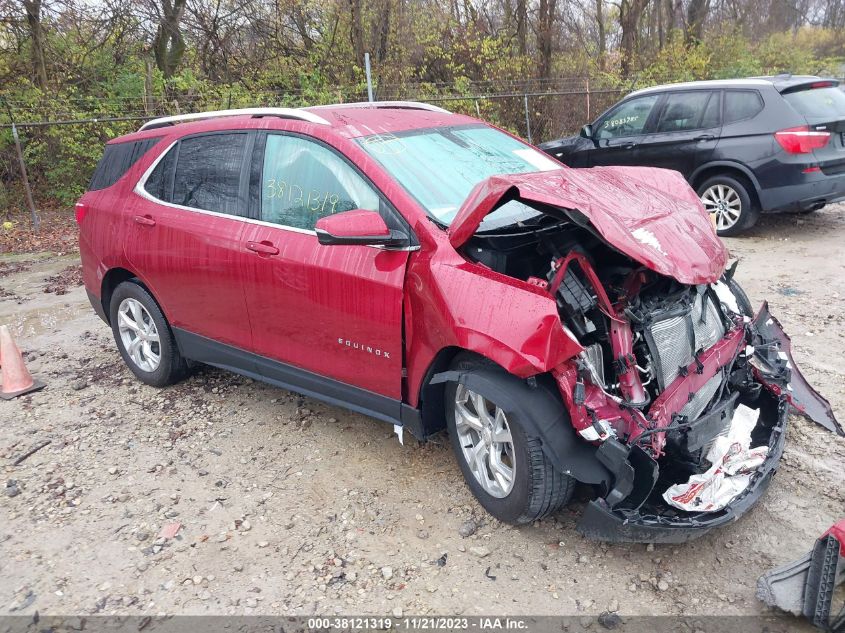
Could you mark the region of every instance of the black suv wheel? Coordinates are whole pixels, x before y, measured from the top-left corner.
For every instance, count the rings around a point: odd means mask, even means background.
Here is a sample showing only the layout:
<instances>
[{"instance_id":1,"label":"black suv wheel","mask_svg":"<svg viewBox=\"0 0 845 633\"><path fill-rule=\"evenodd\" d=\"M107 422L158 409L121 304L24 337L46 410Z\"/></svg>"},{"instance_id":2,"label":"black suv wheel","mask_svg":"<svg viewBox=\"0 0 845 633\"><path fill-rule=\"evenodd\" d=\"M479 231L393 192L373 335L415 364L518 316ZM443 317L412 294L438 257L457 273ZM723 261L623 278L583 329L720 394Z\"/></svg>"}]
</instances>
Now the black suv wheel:
<instances>
[{"instance_id":1,"label":"black suv wheel","mask_svg":"<svg viewBox=\"0 0 845 633\"><path fill-rule=\"evenodd\" d=\"M709 178L700 185L697 191L702 203L708 212L715 215L717 232L721 236L733 236L751 228L756 224L759 216L759 209L749 193L749 185L737 177L726 175L718 175Z\"/></svg>"}]
</instances>

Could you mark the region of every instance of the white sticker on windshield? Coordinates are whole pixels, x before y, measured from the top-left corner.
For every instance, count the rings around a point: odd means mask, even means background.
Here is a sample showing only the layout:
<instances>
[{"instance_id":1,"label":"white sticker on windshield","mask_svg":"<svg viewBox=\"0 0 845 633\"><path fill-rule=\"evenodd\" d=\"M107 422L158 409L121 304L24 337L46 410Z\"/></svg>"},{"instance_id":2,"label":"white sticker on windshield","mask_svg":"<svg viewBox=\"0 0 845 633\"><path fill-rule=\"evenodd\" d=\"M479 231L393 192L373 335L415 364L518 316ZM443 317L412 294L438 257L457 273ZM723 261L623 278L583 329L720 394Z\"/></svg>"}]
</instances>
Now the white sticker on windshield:
<instances>
[{"instance_id":1,"label":"white sticker on windshield","mask_svg":"<svg viewBox=\"0 0 845 633\"><path fill-rule=\"evenodd\" d=\"M541 171L549 171L561 169L561 165L539 151L529 148L513 150L514 154Z\"/></svg>"}]
</instances>

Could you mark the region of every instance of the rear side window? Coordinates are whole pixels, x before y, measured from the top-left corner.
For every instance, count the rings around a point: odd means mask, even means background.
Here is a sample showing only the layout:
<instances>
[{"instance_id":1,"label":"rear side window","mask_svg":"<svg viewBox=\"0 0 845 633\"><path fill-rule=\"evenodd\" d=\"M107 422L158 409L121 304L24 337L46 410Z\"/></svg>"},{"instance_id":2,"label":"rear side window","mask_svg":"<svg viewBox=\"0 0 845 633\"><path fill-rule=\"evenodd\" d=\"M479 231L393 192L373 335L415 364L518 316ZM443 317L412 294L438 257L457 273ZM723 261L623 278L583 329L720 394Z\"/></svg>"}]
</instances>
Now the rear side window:
<instances>
[{"instance_id":1,"label":"rear side window","mask_svg":"<svg viewBox=\"0 0 845 633\"><path fill-rule=\"evenodd\" d=\"M160 200L186 207L231 215L245 216L247 212L246 198L241 196L241 180L248 137L247 133L226 133L184 138L166 154L151 173L144 186L148 193Z\"/></svg>"},{"instance_id":2,"label":"rear side window","mask_svg":"<svg viewBox=\"0 0 845 633\"><path fill-rule=\"evenodd\" d=\"M172 198L172 173L178 146L174 146L158 163L146 181L144 187L151 195L160 200L169 202Z\"/></svg>"},{"instance_id":3,"label":"rear side window","mask_svg":"<svg viewBox=\"0 0 845 633\"><path fill-rule=\"evenodd\" d=\"M763 107L762 97L755 91L725 91L724 116L724 123L726 124L750 118L762 111Z\"/></svg>"},{"instance_id":4,"label":"rear side window","mask_svg":"<svg viewBox=\"0 0 845 633\"><path fill-rule=\"evenodd\" d=\"M157 137L137 141L107 144L104 153L96 168L89 187L91 191L100 190L109 187L115 183L151 148L159 141L161 137Z\"/></svg>"},{"instance_id":5,"label":"rear side window","mask_svg":"<svg viewBox=\"0 0 845 633\"><path fill-rule=\"evenodd\" d=\"M813 119L821 118L830 119L845 118L845 93L837 87L830 86L822 88L808 89L783 94L784 99L800 114Z\"/></svg>"},{"instance_id":6,"label":"rear side window","mask_svg":"<svg viewBox=\"0 0 845 633\"><path fill-rule=\"evenodd\" d=\"M691 92L672 93L668 95L657 125L656 132L670 132L700 129L705 126L705 114L712 118L712 110L707 106L712 100L710 91L695 91ZM711 121L710 126L714 125Z\"/></svg>"},{"instance_id":7,"label":"rear side window","mask_svg":"<svg viewBox=\"0 0 845 633\"><path fill-rule=\"evenodd\" d=\"M701 121L701 128L708 128L715 127L720 125L721 92L718 91L711 93Z\"/></svg>"}]
</instances>

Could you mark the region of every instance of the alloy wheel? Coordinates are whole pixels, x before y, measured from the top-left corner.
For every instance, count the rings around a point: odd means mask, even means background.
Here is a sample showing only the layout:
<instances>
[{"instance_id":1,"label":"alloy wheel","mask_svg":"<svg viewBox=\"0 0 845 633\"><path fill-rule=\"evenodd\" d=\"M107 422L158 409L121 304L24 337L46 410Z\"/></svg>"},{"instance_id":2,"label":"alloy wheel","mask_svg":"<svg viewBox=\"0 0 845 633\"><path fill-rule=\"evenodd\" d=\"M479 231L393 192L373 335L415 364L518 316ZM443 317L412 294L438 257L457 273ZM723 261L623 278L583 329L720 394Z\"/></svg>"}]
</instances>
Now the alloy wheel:
<instances>
[{"instance_id":1,"label":"alloy wheel","mask_svg":"<svg viewBox=\"0 0 845 633\"><path fill-rule=\"evenodd\" d=\"M714 184L705 190L700 197L701 201L709 213L715 214L717 230L722 231L732 228L739 220L743 211L741 198L736 190L726 184Z\"/></svg>"},{"instance_id":2,"label":"alloy wheel","mask_svg":"<svg viewBox=\"0 0 845 633\"><path fill-rule=\"evenodd\" d=\"M133 298L125 298L118 307L118 329L123 347L134 364L143 371L152 372L157 369L161 361L161 348L159 334L151 316L141 302Z\"/></svg>"},{"instance_id":3,"label":"alloy wheel","mask_svg":"<svg viewBox=\"0 0 845 633\"><path fill-rule=\"evenodd\" d=\"M510 493L514 485L515 469L515 456L513 440L505 412L501 408L477 393L459 383L455 396L455 420L458 437L464 458L476 480L489 495L498 498L504 498Z\"/></svg>"}]
</instances>

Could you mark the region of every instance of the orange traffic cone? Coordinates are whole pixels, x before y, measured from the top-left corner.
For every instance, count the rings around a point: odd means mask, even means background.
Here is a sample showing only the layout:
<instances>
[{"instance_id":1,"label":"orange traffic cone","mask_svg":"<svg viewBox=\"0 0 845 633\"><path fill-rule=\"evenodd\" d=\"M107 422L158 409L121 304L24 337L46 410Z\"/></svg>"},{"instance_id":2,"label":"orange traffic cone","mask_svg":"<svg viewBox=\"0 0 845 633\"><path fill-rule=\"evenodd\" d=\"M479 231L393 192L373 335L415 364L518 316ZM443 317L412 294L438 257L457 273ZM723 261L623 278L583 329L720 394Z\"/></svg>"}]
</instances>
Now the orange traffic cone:
<instances>
[{"instance_id":1,"label":"orange traffic cone","mask_svg":"<svg viewBox=\"0 0 845 633\"><path fill-rule=\"evenodd\" d=\"M0 365L2 369L2 384L0 384L0 398L7 400L43 388L45 383L34 380L25 365L20 351L15 343L7 326L3 325L0 329Z\"/></svg>"}]
</instances>

